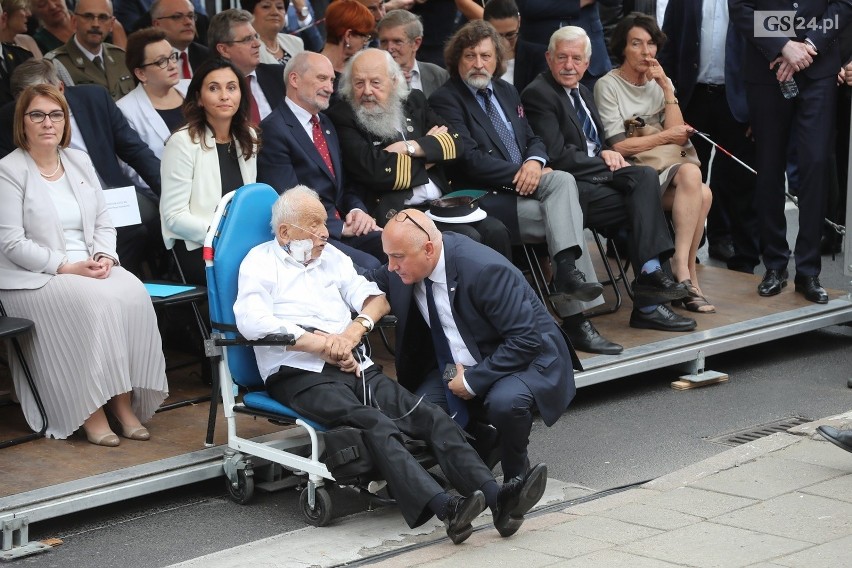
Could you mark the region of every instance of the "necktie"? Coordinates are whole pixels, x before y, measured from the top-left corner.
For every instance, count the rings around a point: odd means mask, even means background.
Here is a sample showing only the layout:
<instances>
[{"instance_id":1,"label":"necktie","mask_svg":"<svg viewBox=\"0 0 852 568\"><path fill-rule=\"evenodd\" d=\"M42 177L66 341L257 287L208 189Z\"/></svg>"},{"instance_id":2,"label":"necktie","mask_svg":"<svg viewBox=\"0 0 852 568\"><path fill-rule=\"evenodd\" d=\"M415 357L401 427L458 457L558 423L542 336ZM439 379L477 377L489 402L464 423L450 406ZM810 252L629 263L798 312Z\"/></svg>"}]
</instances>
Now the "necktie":
<instances>
[{"instance_id":1,"label":"necktie","mask_svg":"<svg viewBox=\"0 0 852 568\"><path fill-rule=\"evenodd\" d=\"M595 145L594 155L599 155L602 145L595 128L592 119L586 111L581 101L578 88L573 88L570 92L573 104L578 117L581 123L584 134L588 141Z\"/></svg>"},{"instance_id":2,"label":"necktie","mask_svg":"<svg viewBox=\"0 0 852 568\"><path fill-rule=\"evenodd\" d=\"M317 115L313 115L310 120L312 124L312 133L313 143L333 177L335 173L326 140L321 128L319 118Z\"/></svg>"},{"instance_id":3,"label":"necktie","mask_svg":"<svg viewBox=\"0 0 852 568\"><path fill-rule=\"evenodd\" d=\"M491 101L491 89L487 88L478 90L478 95L482 98L485 110L500 139L507 150L513 163L520 164L522 160L521 152L515 139L508 127Z\"/></svg>"},{"instance_id":4,"label":"necktie","mask_svg":"<svg viewBox=\"0 0 852 568\"><path fill-rule=\"evenodd\" d=\"M192 74L191 69L189 65L187 53L181 51L180 56L182 71L182 79L192 79Z\"/></svg>"},{"instance_id":5,"label":"necktie","mask_svg":"<svg viewBox=\"0 0 852 568\"><path fill-rule=\"evenodd\" d=\"M440 372L442 373L448 364L454 364L454 359L441 323L432 289L433 282L427 277L424 281L425 286L431 336ZM454 420L462 427L466 426L469 418L465 401L454 395L450 390L446 382L442 381L445 386L448 409Z\"/></svg>"},{"instance_id":6,"label":"necktie","mask_svg":"<svg viewBox=\"0 0 852 568\"><path fill-rule=\"evenodd\" d=\"M104 71L104 67L102 58L100 56L96 56L92 59L94 64L100 71Z\"/></svg>"},{"instance_id":7,"label":"necktie","mask_svg":"<svg viewBox=\"0 0 852 568\"><path fill-rule=\"evenodd\" d=\"M250 122L255 126L260 125L261 119L258 106L251 87L256 78L250 74L248 77L249 89L248 96L249 94L250 114Z\"/></svg>"}]
</instances>

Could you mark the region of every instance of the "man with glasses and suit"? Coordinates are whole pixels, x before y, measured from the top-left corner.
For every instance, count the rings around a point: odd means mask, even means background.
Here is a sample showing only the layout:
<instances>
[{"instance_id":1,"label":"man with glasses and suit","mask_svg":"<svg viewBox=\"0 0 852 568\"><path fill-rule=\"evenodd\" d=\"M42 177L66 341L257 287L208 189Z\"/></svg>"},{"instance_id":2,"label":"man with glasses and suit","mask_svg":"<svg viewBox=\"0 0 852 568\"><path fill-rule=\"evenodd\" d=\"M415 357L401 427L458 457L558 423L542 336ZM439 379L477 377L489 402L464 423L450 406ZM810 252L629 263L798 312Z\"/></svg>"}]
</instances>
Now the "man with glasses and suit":
<instances>
[{"instance_id":1,"label":"man with glasses and suit","mask_svg":"<svg viewBox=\"0 0 852 568\"><path fill-rule=\"evenodd\" d=\"M275 107L283 101L285 86L282 65L260 63L261 40L253 25L253 15L245 10L229 9L216 14L212 19L208 31L208 44L211 52L231 62L245 76L250 88L250 119L253 124L257 125L270 114Z\"/></svg>"},{"instance_id":2,"label":"man with glasses and suit","mask_svg":"<svg viewBox=\"0 0 852 568\"><path fill-rule=\"evenodd\" d=\"M166 35L166 39L178 53L181 78L191 80L193 72L209 55L209 51L207 47L196 41L197 33L196 24L197 16L191 3L187 0L156 0L151 7L151 19L153 27L162 29Z\"/></svg>"}]
</instances>

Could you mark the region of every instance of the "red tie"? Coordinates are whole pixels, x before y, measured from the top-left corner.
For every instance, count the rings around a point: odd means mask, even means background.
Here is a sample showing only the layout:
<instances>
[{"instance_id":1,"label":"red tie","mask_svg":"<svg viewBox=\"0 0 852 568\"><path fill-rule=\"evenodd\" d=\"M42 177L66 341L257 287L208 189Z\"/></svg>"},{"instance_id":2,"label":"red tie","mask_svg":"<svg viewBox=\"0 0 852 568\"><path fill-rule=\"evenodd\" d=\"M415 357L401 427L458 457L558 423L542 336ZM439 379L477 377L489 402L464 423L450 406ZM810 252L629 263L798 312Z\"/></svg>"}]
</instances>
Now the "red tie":
<instances>
[{"instance_id":1,"label":"red tie","mask_svg":"<svg viewBox=\"0 0 852 568\"><path fill-rule=\"evenodd\" d=\"M180 57L182 64L182 79L192 79L192 74L191 69L189 65L187 54L186 52L181 52Z\"/></svg>"},{"instance_id":2,"label":"red tie","mask_svg":"<svg viewBox=\"0 0 852 568\"><path fill-rule=\"evenodd\" d=\"M328 148L327 143L322 131L319 120L318 115L313 115L310 120L313 126L312 129L312 136L314 145L321 156L332 176L336 175L334 169Z\"/></svg>"},{"instance_id":3,"label":"red tie","mask_svg":"<svg viewBox=\"0 0 852 568\"><path fill-rule=\"evenodd\" d=\"M248 78L249 85L249 89L248 96L249 94L250 114L250 120L252 125L256 126L260 124L261 120L259 109L257 102L253 94L251 87L252 83L255 79L255 77L250 75L246 78Z\"/></svg>"}]
</instances>

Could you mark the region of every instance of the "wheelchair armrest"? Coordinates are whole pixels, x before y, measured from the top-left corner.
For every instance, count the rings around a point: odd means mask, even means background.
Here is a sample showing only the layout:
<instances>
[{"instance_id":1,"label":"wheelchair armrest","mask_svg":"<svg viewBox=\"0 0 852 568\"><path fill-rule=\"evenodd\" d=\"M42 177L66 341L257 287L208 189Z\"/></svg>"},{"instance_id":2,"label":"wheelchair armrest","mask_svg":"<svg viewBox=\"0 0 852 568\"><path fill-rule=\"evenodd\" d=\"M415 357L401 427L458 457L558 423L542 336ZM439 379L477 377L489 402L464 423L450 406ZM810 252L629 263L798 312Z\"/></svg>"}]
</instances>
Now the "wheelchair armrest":
<instances>
[{"instance_id":1,"label":"wheelchair armrest","mask_svg":"<svg viewBox=\"0 0 852 568\"><path fill-rule=\"evenodd\" d=\"M398 319L395 315L389 314L384 316L376 323L376 327L394 327L397 325Z\"/></svg>"},{"instance_id":2,"label":"wheelchair armrest","mask_svg":"<svg viewBox=\"0 0 852 568\"><path fill-rule=\"evenodd\" d=\"M271 334L256 340L249 340L241 336L233 338L215 338L216 345L221 346L234 346L238 345L253 346L289 345L295 344L296 340L292 334Z\"/></svg>"}]
</instances>

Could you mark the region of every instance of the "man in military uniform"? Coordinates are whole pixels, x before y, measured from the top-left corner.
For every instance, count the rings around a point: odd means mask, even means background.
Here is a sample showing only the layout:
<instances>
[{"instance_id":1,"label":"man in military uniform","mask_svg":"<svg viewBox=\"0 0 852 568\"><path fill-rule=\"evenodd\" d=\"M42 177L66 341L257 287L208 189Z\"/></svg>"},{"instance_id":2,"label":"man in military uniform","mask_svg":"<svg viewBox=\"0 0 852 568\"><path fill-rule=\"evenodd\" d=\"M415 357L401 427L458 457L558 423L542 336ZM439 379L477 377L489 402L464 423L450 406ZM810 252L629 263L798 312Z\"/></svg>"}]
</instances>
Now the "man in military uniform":
<instances>
[{"instance_id":1,"label":"man in military uniform","mask_svg":"<svg viewBox=\"0 0 852 568\"><path fill-rule=\"evenodd\" d=\"M131 74L126 66L124 50L114 45L105 42L104 38L112 32L114 20L112 6L110 0L79 0L72 19L76 30L74 36L61 47L49 53L44 57L60 62L67 70L75 85L96 84L104 86L108 91L115 102L135 87Z\"/></svg>"},{"instance_id":2,"label":"man in military uniform","mask_svg":"<svg viewBox=\"0 0 852 568\"><path fill-rule=\"evenodd\" d=\"M378 204L372 210L380 223L384 222L389 211L412 207L426 210L431 202L451 190L442 163L457 159L463 149L460 137L448 127L445 121L431 110L422 91L409 89L402 70L389 53L378 49L369 49L355 55L340 81L340 92L343 100L328 112L338 132L342 153L349 158L342 163L349 180L360 185L367 193L368 201ZM438 223L439 229L462 233L510 257L511 247L508 229L495 217L488 216L483 219L462 223Z\"/></svg>"}]
</instances>

